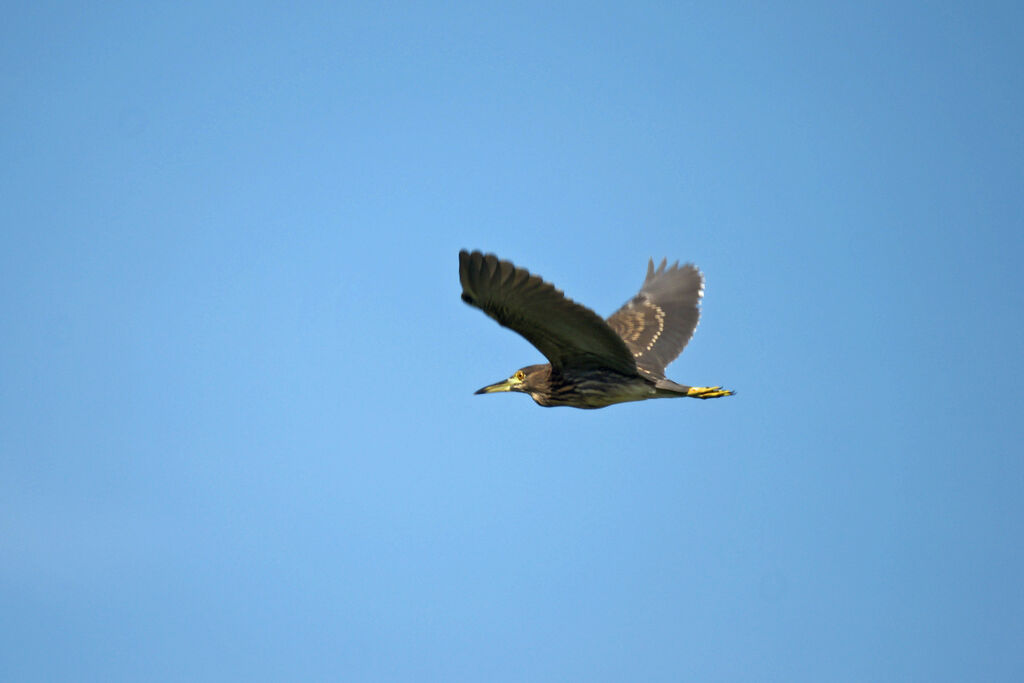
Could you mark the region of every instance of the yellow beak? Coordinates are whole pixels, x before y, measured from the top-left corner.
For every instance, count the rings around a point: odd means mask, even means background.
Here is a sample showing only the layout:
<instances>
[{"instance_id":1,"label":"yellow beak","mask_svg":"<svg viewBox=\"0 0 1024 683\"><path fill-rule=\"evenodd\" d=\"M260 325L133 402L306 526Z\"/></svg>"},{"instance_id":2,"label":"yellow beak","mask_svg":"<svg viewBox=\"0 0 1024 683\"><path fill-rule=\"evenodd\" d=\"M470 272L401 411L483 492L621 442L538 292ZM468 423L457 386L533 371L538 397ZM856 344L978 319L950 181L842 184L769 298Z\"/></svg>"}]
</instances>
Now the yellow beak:
<instances>
[{"instance_id":1,"label":"yellow beak","mask_svg":"<svg viewBox=\"0 0 1024 683\"><path fill-rule=\"evenodd\" d=\"M509 392L512 388L512 383L510 379L507 379L502 381L482 388L473 393L478 394L482 394L504 392Z\"/></svg>"}]
</instances>

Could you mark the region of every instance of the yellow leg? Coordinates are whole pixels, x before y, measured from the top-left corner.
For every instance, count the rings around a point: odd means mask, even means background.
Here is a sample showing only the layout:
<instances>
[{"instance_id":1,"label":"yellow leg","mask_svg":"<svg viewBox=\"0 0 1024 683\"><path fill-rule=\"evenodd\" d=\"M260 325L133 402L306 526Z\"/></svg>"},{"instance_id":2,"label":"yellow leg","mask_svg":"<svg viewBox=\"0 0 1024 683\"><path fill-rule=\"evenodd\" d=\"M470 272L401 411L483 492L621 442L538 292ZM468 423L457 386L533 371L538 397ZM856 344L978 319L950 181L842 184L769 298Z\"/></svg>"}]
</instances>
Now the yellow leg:
<instances>
[{"instance_id":1,"label":"yellow leg","mask_svg":"<svg viewBox=\"0 0 1024 683\"><path fill-rule=\"evenodd\" d=\"M722 389L719 385L714 387L690 387L687 392L687 396L694 398L704 399L715 398L734 395L734 392Z\"/></svg>"}]
</instances>

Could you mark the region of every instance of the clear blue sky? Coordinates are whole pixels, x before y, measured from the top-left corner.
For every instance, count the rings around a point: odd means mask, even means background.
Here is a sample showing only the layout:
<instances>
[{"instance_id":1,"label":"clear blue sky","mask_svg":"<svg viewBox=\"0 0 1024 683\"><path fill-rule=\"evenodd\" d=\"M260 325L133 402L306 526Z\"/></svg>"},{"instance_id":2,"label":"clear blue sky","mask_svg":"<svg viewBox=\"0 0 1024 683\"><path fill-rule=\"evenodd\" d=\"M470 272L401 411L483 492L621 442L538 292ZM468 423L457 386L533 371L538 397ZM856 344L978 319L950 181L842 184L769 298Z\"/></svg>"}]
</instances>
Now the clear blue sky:
<instances>
[{"instance_id":1,"label":"clear blue sky","mask_svg":"<svg viewBox=\"0 0 1024 683\"><path fill-rule=\"evenodd\" d=\"M0 678L6 681L275 680L426 681L1017 681L1024 679L1024 465L1022 454L1024 191L1024 12L1018 3L394 3L34 3L7 8L0 35ZM697 262L708 278L699 332L667 375L686 384L725 384L740 395L716 401L651 401L592 411L541 408L522 395L474 396L471 392L541 358L531 346L459 300L457 250L490 250L536 272L606 316L637 291L649 256Z\"/></svg>"}]
</instances>

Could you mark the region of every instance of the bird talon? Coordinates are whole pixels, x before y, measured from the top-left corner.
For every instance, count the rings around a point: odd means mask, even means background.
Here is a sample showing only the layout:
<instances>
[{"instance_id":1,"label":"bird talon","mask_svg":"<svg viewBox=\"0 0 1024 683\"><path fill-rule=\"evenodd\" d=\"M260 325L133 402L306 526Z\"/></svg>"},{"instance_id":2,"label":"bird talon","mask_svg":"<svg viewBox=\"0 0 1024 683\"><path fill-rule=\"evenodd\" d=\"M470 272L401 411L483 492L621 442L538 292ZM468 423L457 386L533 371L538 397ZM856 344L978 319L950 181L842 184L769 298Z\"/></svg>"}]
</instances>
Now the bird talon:
<instances>
[{"instance_id":1,"label":"bird talon","mask_svg":"<svg viewBox=\"0 0 1024 683\"><path fill-rule=\"evenodd\" d=\"M715 398L733 395L732 391L722 389L721 385L712 387L690 387L687 391L687 396L695 398L704 399Z\"/></svg>"}]
</instances>

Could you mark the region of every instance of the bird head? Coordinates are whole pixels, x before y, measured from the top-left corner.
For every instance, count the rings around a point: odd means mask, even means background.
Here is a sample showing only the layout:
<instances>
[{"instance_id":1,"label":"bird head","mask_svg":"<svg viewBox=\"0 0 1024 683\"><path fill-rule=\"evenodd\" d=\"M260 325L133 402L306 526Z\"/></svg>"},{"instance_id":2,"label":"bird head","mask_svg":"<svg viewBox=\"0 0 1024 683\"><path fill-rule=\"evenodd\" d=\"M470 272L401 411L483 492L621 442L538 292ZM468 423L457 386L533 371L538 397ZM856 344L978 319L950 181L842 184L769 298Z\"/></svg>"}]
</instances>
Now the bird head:
<instances>
[{"instance_id":1,"label":"bird head","mask_svg":"<svg viewBox=\"0 0 1024 683\"><path fill-rule=\"evenodd\" d=\"M478 394L495 393L512 391L533 394L544 391L547 385L547 381L550 374L550 365L532 365L520 369L507 379L484 387L474 393Z\"/></svg>"}]
</instances>

